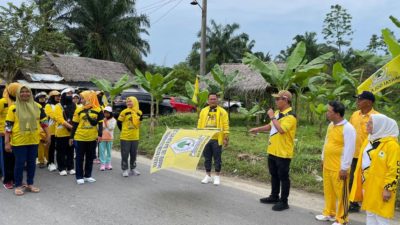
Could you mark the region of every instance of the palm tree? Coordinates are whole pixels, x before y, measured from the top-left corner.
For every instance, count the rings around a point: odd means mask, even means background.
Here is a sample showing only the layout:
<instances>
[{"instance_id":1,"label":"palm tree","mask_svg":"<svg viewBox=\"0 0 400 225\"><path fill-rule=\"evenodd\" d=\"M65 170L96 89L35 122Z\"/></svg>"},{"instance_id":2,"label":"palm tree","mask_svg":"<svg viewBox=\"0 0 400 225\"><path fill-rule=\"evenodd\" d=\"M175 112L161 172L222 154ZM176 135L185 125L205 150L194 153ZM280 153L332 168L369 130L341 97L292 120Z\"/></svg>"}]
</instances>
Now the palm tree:
<instances>
[{"instance_id":1,"label":"palm tree","mask_svg":"<svg viewBox=\"0 0 400 225\"><path fill-rule=\"evenodd\" d=\"M150 27L149 19L144 15L137 15L135 8L135 0L75 0L66 8L66 12L58 18L67 22L65 29L67 35L72 39L82 56L125 63L132 70L139 64L143 64L141 57L142 55L146 56L150 49L149 43L140 36L143 34L149 35L146 29Z\"/></svg>"},{"instance_id":2,"label":"palm tree","mask_svg":"<svg viewBox=\"0 0 400 225\"><path fill-rule=\"evenodd\" d=\"M212 67L216 64L241 62L243 55L247 52L251 52L251 50L254 46L255 42L254 40L250 40L249 35L245 33L236 34L237 30L241 27L236 23L226 25L218 24L213 20L211 20L211 27L207 27L206 45L207 65L207 71L210 71ZM200 61L196 59L199 58L200 42L196 42L193 44L192 51L188 57L188 61L195 70L199 69L198 61ZM199 31L198 37L200 37L200 33Z\"/></svg>"}]
</instances>

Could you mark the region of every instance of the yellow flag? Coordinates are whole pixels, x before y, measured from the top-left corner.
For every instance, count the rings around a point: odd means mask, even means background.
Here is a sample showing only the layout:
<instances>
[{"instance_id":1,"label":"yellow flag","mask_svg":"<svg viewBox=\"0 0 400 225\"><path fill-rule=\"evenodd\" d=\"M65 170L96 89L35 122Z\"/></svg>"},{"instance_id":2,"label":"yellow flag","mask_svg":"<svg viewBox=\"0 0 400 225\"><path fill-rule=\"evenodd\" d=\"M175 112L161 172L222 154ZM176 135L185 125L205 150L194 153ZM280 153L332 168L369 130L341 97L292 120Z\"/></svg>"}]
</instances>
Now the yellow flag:
<instances>
[{"instance_id":1,"label":"yellow flag","mask_svg":"<svg viewBox=\"0 0 400 225\"><path fill-rule=\"evenodd\" d=\"M212 136L220 131L219 129L199 129L195 130L185 129L167 129L162 138L156 149L153 157L151 166L150 173L153 173L166 168L176 168L186 170L196 170L199 161L202 156L202 153L205 146L212 137Z\"/></svg>"},{"instance_id":2,"label":"yellow flag","mask_svg":"<svg viewBox=\"0 0 400 225\"><path fill-rule=\"evenodd\" d=\"M357 89L358 93L360 94L364 91L369 91L373 93L376 93L396 83L400 82L400 55L393 59L377 71L361 84Z\"/></svg>"},{"instance_id":3,"label":"yellow flag","mask_svg":"<svg viewBox=\"0 0 400 225\"><path fill-rule=\"evenodd\" d=\"M198 103L198 99L196 98L198 98L199 90L199 81L197 75L196 78L194 88L194 92L192 98L192 102L196 104Z\"/></svg>"}]
</instances>

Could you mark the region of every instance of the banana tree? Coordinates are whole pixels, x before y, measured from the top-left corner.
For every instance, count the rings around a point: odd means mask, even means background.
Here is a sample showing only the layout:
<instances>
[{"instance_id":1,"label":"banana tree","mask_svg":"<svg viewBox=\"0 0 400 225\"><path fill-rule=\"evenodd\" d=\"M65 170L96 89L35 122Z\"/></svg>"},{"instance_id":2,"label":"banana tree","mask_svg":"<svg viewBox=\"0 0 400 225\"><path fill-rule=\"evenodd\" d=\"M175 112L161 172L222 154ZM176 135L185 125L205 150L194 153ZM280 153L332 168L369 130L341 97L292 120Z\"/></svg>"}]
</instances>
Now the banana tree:
<instances>
[{"instance_id":1,"label":"banana tree","mask_svg":"<svg viewBox=\"0 0 400 225\"><path fill-rule=\"evenodd\" d=\"M193 104L196 105L198 113L199 111L199 110L206 106L208 99L208 95L209 93L207 89L204 90L200 90L197 96L197 103L196 103L191 100L194 93L194 85L187 81L185 84L186 94L187 94L186 98Z\"/></svg>"},{"instance_id":2,"label":"banana tree","mask_svg":"<svg viewBox=\"0 0 400 225\"><path fill-rule=\"evenodd\" d=\"M155 116L158 117L159 113L159 102L163 99L163 95L167 93L174 85L177 80L176 78L173 78L174 71L171 71L168 75L164 76L158 73L152 74L148 71L144 74L137 69L135 71L137 76L135 78L137 83L139 83L144 89L150 93L151 97L151 101L150 114L151 120L150 133L154 135L154 129L156 124L156 120L154 117L154 104L156 104L156 112Z\"/></svg>"},{"instance_id":3,"label":"banana tree","mask_svg":"<svg viewBox=\"0 0 400 225\"><path fill-rule=\"evenodd\" d=\"M113 101L117 95L121 93L122 91L127 89L131 87L135 84L137 84L133 81L129 81L129 75L125 73L118 81L113 84L109 81L105 79L101 79L91 78L91 82L95 84L99 89L109 94L111 103L113 104Z\"/></svg>"},{"instance_id":4,"label":"banana tree","mask_svg":"<svg viewBox=\"0 0 400 225\"><path fill-rule=\"evenodd\" d=\"M238 109L240 113L245 115L246 122L246 126L247 130L249 130L250 124L250 120L255 117L259 114L261 114L265 113L265 111L260 104L254 104L254 106L249 110L243 107L241 107ZM248 133L247 134L248 136Z\"/></svg>"},{"instance_id":5,"label":"banana tree","mask_svg":"<svg viewBox=\"0 0 400 225\"><path fill-rule=\"evenodd\" d=\"M335 55L331 52L327 53L316 58L308 62L305 59L306 47L304 42L299 42L296 47L288 58L285 64L287 66L282 70L278 69L278 66L273 62L264 62L251 53L246 53L242 63L251 66L249 67L259 72L268 83L279 90L285 90L294 89L296 93L296 98L301 95L305 87L302 82L319 74L327 69L327 61ZM298 108L299 104L296 100L296 111Z\"/></svg>"},{"instance_id":6,"label":"banana tree","mask_svg":"<svg viewBox=\"0 0 400 225\"><path fill-rule=\"evenodd\" d=\"M390 30L387 28L382 30L382 35L390 53L391 53L392 57L394 58L399 55L400 55L400 44L392 34Z\"/></svg>"}]
</instances>

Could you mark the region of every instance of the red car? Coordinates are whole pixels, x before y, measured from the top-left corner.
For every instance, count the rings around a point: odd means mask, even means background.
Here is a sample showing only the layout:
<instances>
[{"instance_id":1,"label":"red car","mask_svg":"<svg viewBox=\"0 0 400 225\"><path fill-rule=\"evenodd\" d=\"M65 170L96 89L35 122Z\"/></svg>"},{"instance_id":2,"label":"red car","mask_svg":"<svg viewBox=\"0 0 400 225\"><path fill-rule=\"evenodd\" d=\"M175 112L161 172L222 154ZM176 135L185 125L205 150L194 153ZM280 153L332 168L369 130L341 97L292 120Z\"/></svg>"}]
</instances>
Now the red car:
<instances>
[{"instance_id":1,"label":"red car","mask_svg":"<svg viewBox=\"0 0 400 225\"><path fill-rule=\"evenodd\" d=\"M168 102L172 107L173 108L173 112L196 112L196 107L187 103L185 100L178 97L165 97L164 100L164 102Z\"/></svg>"}]
</instances>

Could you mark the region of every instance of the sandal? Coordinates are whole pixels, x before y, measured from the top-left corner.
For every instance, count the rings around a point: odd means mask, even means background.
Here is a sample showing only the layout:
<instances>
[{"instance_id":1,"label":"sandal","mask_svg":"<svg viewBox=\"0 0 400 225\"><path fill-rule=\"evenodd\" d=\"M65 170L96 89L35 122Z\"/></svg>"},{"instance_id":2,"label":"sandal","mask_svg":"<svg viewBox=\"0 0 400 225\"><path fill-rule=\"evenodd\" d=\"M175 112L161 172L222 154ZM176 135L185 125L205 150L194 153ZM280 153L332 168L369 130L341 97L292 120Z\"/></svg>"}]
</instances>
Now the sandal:
<instances>
[{"instance_id":1,"label":"sandal","mask_svg":"<svg viewBox=\"0 0 400 225\"><path fill-rule=\"evenodd\" d=\"M34 193L39 193L40 192L40 188L36 187L32 185L28 185L26 188L27 191Z\"/></svg>"},{"instance_id":2,"label":"sandal","mask_svg":"<svg viewBox=\"0 0 400 225\"><path fill-rule=\"evenodd\" d=\"M22 187L17 187L14 191L14 192L16 196L20 196L24 195L24 188Z\"/></svg>"}]
</instances>

